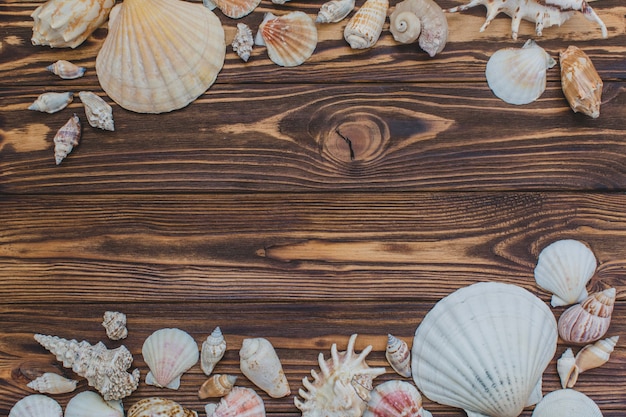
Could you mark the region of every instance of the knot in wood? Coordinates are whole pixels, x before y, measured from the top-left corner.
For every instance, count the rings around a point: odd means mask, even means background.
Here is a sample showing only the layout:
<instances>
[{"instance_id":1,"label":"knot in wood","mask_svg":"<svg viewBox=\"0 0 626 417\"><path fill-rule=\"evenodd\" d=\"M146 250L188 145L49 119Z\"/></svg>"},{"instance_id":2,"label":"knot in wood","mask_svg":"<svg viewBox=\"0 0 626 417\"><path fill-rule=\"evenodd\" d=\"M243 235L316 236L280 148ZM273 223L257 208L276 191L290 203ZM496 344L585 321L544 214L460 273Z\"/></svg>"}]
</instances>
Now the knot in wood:
<instances>
[{"instance_id":1,"label":"knot in wood","mask_svg":"<svg viewBox=\"0 0 626 417\"><path fill-rule=\"evenodd\" d=\"M377 158L382 154L389 139L389 130L387 124L376 115L365 113L355 113L330 121L321 139L321 151L323 156L332 160L346 163L355 162L368 162Z\"/></svg>"}]
</instances>

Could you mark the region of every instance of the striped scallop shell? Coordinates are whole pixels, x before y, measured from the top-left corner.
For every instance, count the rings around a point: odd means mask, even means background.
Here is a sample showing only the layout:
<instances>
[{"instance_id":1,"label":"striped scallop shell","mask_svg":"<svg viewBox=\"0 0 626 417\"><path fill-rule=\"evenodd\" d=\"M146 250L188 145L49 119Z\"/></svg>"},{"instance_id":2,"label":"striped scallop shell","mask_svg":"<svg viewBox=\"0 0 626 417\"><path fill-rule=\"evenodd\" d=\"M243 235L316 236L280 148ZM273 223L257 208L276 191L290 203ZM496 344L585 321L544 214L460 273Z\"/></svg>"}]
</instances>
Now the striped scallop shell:
<instances>
[{"instance_id":1,"label":"striped scallop shell","mask_svg":"<svg viewBox=\"0 0 626 417\"><path fill-rule=\"evenodd\" d=\"M400 375L404 377L411 377L411 365L410 350L406 342L388 333L388 339L385 356L392 368Z\"/></svg>"},{"instance_id":2,"label":"striped scallop shell","mask_svg":"<svg viewBox=\"0 0 626 417\"><path fill-rule=\"evenodd\" d=\"M496 51L490 58L486 67L486 76L489 87L497 97L508 103L518 105L531 103L542 95L546 87L546 70L554 66L556 62L544 49L540 47L532 40L528 40L522 48L506 48Z\"/></svg>"},{"instance_id":3,"label":"striped scallop shell","mask_svg":"<svg viewBox=\"0 0 626 417\"><path fill-rule=\"evenodd\" d=\"M224 32L220 21L215 14L202 5L179 0L125 0L113 9L109 22L109 33L97 56L96 70L100 84L109 97L126 109L141 113L158 113L167 112L184 107L201 95L213 84L224 63L225 49Z\"/></svg>"},{"instance_id":4,"label":"striped scallop shell","mask_svg":"<svg viewBox=\"0 0 626 417\"><path fill-rule=\"evenodd\" d=\"M610 288L603 291L592 294L580 303L570 307L561 314L558 321L558 332L562 339L571 343L584 344L596 341L606 334L609 327L616 297L616 292L615 288Z\"/></svg>"},{"instance_id":5,"label":"striped scallop shell","mask_svg":"<svg viewBox=\"0 0 626 417\"><path fill-rule=\"evenodd\" d=\"M602 413L597 404L583 393L570 389L561 389L548 394L538 403L533 412L532 417L603 417Z\"/></svg>"},{"instance_id":6,"label":"striped scallop shell","mask_svg":"<svg viewBox=\"0 0 626 417\"><path fill-rule=\"evenodd\" d=\"M419 390L432 401L466 410L469 416L518 417L524 407L537 403L542 397L541 387L542 375L555 353L558 339L555 317L545 303L523 288L509 284L489 282L475 284L458 290L439 301L425 317L417 329L412 348L412 368L413 378Z\"/></svg>"},{"instance_id":7,"label":"striped scallop shell","mask_svg":"<svg viewBox=\"0 0 626 417\"><path fill-rule=\"evenodd\" d=\"M315 24L311 18L303 12L298 11L294 11L278 17L268 11L259 27L255 41L256 45L265 45L271 60L278 65L286 67L292 67L300 65L308 59L313 53L317 45L318 36Z\"/></svg>"},{"instance_id":8,"label":"striped scallop shell","mask_svg":"<svg viewBox=\"0 0 626 417\"><path fill-rule=\"evenodd\" d=\"M249 14L260 4L261 0L203 0L204 6L211 10L212 10L216 7L220 9L223 14L234 19L239 19Z\"/></svg>"},{"instance_id":9,"label":"striped scallop shell","mask_svg":"<svg viewBox=\"0 0 626 417\"><path fill-rule=\"evenodd\" d=\"M184 331L176 328L166 328L155 331L144 342L142 349L142 353L144 360L150 369L146 377L146 384L173 389L178 389L180 385L180 378L184 372L188 370L198 362L199 358L199 352L198 347L193 337Z\"/></svg>"},{"instance_id":10,"label":"striped scallop shell","mask_svg":"<svg viewBox=\"0 0 626 417\"><path fill-rule=\"evenodd\" d=\"M67 404L64 417L124 417L123 405L121 400L105 401L98 393L91 391L84 391L73 397Z\"/></svg>"},{"instance_id":11,"label":"striped scallop shell","mask_svg":"<svg viewBox=\"0 0 626 417\"><path fill-rule=\"evenodd\" d=\"M40 394L32 394L34 395L29 395L16 402L9 412L8 417L63 417L63 412L61 406L58 402L50 397Z\"/></svg>"},{"instance_id":12,"label":"striped scallop shell","mask_svg":"<svg viewBox=\"0 0 626 417\"><path fill-rule=\"evenodd\" d=\"M372 47L378 40L382 31L386 18L389 5L389 0L367 0L351 18L344 30L344 38L348 43L352 49L364 49Z\"/></svg>"}]
</instances>

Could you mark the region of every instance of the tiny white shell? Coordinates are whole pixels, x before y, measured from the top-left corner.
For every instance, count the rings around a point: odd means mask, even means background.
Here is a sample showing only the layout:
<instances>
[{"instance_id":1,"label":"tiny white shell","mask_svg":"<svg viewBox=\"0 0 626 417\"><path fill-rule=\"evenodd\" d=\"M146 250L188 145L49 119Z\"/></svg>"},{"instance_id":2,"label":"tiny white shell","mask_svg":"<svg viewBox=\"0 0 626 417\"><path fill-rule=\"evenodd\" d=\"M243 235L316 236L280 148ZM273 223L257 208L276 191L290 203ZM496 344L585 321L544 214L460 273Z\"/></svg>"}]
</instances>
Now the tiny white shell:
<instances>
[{"instance_id":1,"label":"tiny white shell","mask_svg":"<svg viewBox=\"0 0 626 417\"><path fill-rule=\"evenodd\" d=\"M215 366L224 355L226 351L226 342L222 333L220 327L216 327L203 343L201 350L201 367L203 371L207 376L211 374Z\"/></svg>"},{"instance_id":2,"label":"tiny white shell","mask_svg":"<svg viewBox=\"0 0 626 417\"><path fill-rule=\"evenodd\" d=\"M283 370L282 365L275 350L270 341L264 338L249 338L243 340L240 352L240 367L242 372L247 378L273 398L279 398L287 396L291 393L289 384Z\"/></svg>"},{"instance_id":3,"label":"tiny white shell","mask_svg":"<svg viewBox=\"0 0 626 417\"><path fill-rule=\"evenodd\" d=\"M73 93L71 92L58 93L54 92L48 92L40 95L28 108L30 110L34 110L49 113L51 114L59 111L63 109L72 102L73 98Z\"/></svg>"},{"instance_id":4,"label":"tiny white shell","mask_svg":"<svg viewBox=\"0 0 626 417\"><path fill-rule=\"evenodd\" d=\"M582 417L602 417L602 413L597 404L583 393L570 389L561 389L547 394L536 406L531 417L569 417L573 416Z\"/></svg>"},{"instance_id":5,"label":"tiny white shell","mask_svg":"<svg viewBox=\"0 0 626 417\"><path fill-rule=\"evenodd\" d=\"M337 23L344 19L355 7L355 0L332 0L323 4L320 9L316 18L316 23Z\"/></svg>"},{"instance_id":6,"label":"tiny white shell","mask_svg":"<svg viewBox=\"0 0 626 417\"><path fill-rule=\"evenodd\" d=\"M82 77L86 71L85 67L81 67L70 62L66 60L59 60L45 68L49 71L63 79L74 79Z\"/></svg>"},{"instance_id":7,"label":"tiny white shell","mask_svg":"<svg viewBox=\"0 0 626 417\"><path fill-rule=\"evenodd\" d=\"M175 328L165 328L156 331L149 336L144 342L142 349L142 353L144 360L150 369L146 377L146 384L173 389L178 389L180 385L180 376L198 362L199 356L198 346L192 336L182 330Z\"/></svg>"},{"instance_id":8,"label":"tiny white shell","mask_svg":"<svg viewBox=\"0 0 626 417\"><path fill-rule=\"evenodd\" d=\"M78 381L66 378L56 373L47 372L27 384L28 387L36 391L43 393L55 394L68 393L73 391L76 389Z\"/></svg>"},{"instance_id":9,"label":"tiny white shell","mask_svg":"<svg viewBox=\"0 0 626 417\"><path fill-rule=\"evenodd\" d=\"M400 375L404 377L411 377L411 365L410 350L406 342L388 333L388 341L386 349L386 358L393 369Z\"/></svg>"},{"instance_id":10,"label":"tiny white shell","mask_svg":"<svg viewBox=\"0 0 626 417\"><path fill-rule=\"evenodd\" d=\"M84 105L85 111L88 121L91 126L110 131L114 131L114 123L112 113L112 107L99 96L92 92L88 91L79 91L79 97Z\"/></svg>"},{"instance_id":11,"label":"tiny white shell","mask_svg":"<svg viewBox=\"0 0 626 417\"><path fill-rule=\"evenodd\" d=\"M64 417L124 417L122 401L118 400L105 401L98 393L91 391L84 391L73 397L68 403L66 407Z\"/></svg>"},{"instance_id":12,"label":"tiny white shell","mask_svg":"<svg viewBox=\"0 0 626 417\"><path fill-rule=\"evenodd\" d=\"M61 406L57 401L47 396L40 394L32 394L34 395L29 395L16 402L10 411L8 417L63 417L63 412Z\"/></svg>"}]
</instances>

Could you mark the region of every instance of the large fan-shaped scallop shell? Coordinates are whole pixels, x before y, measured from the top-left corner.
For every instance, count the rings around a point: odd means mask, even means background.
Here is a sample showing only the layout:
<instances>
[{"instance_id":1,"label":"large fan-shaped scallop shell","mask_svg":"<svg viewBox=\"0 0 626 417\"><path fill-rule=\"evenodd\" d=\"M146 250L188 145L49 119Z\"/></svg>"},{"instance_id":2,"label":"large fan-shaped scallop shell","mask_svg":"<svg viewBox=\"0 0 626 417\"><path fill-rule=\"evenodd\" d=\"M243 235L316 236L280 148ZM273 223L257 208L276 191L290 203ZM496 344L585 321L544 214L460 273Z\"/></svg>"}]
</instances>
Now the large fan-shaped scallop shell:
<instances>
[{"instance_id":1,"label":"large fan-shaped scallop shell","mask_svg":"<svg viewBox=\"0 0 626 417\"><path fill-rule=\"evenodd\" d=\"M208 417L265 417L266 415L264 403L261 397L252 389L245 387L233 387L231 391L222 398L218 404L212 403L206 405L205 410Z\"/></svg>"},{"instance_id":2,"label":"large fan-shaped scallop shell","mask_svg":"<svg viewBox=\"0 0 626 417\"><path fill-rule=\"evenodd\" d=\"M372 390L370 399L367 404L363 417L425 417L425 411L422 407L422 397L416 388L408 382L399 380L390 380L379 385Z\"/></svg>"},{"instance_id":3,"label":"large fan-shaped scallop shell","mask_svg":"<svg viewBox=\"0 0 626 417\"><path fill-rule=\"evenodd\" d=\"M616 292L615 288L610 288L603 291L592 294L580 303L570 307L561 314L558 321L558 331L562 339L571 343L584 344L599 340L608 330L610 323L616 297Z\"/></svg>"},{"instance_id":4,"label":"large fan-shaped scallop shell","mask_svg":"<svg viewBox=\"0 0 626 417\"><path fill-rule=\"evenodd\" d=\"M515 285L491 282L475 284L458 290L439 301L425 317L417 329L412 348L412 373L417 386L424 395L435 402L465 409L470 416L517 417L525 407L537 403L541 398L541 376L555 354L558 338L555 318L549 308L538 298L526 290Z\"/></svg>"},{"instance_id":5,"label":"large fan-shaped scallop shell","mask_svg":"<svg viewBox=\"0 0 626 417\"><path fill-rule=\"evenodd\" d=\"M8 417L63 417L63 411L61 405L55 400L47 396L40 394L32 394L34 395L29 395L16 402L9 412Z\"/></svg>"},{"instance_id":6,"label":"large fan-shaped scallop shell","mask_svg":"<svg viewBox=\"0 0 626 417\"><path fill-rule=\"evenodd\" d=\"M507 103L518 105L531 103L542 95L546 87L546 70L554 66L556 62L547 52L532 40L528 40L522 48L506 48L496 51L490 58L486 67L486 76L488 84L495 95Z\"/></svg>"},{"instance_id":7,"label":"large fan-shaped scallop shell","mask_svg":"<svg viewBox=\"0 0 626 417\"><path fill-rule=\"evenodd\" d=\"M142 113L160 113L182 108L204 93L214 82L223 65L226 49L222 25L215 14L202 5L179 0L126 0L113 9L109 23L109 33L96 59L96 70L100 84L109 97L126 109Z\"/></svg>"},{"instance_id":8,"label":"large fan-shaped scallop shell","mask_svg":"<svg viewBox=\"0 0 626 417\"><path fill-rule=\"evenodd\" d=\"M193 337L184 331L176 328L165 328L156 331L145 340L142 349L142 353L144 360L150 369L146 377L146 384L173 389L178 389L181 375L198 362L199 358L199 352L198 347Z\"/></svg>"},{"instance_id":9,"label":"large fan-shaped scallop shell","mask_svg":"<svg viewBox=\"0 0 626 417\"><path fill-rule=\"evenodd\" d=\"M299 11L294 11L278 17L271 13L267 12L260 26L255 41L256 45L265 45L271 60L278 65L286 67L292 67L300 65L308 59L313 53L317 45L318 36L315 24L311 18L303 12Z\"/></svg>"},{"instance_id":10,"label":"large fan-shaped scallop shell","mask_svg":"<svg viewBox=\"0 0 626 417\"><path fill-rule=\"evenodd\" d=\"M602 413L597 404L583 393L570 389L561 389L547 394L537 405L531 417L570 417L574 416L581 417L602 417Z\"/></svg>"},{"instance_id":11,"label":"large fan-shaped scallop shell","mask_svg":"<svg viewBox=\"0 0 626 417\"><path fill-rule=\"evenodd\" d=\"M586 298L588 294L585 286L594 274L597 264L594 254L584 243L570 239L555 241L540 252L534 274L538 286L554 294L551 303L554 307L572 304L579 302Z\"/></svg>"},{"instance_id":12,"label":"large fan-shaped scallop shell","mask_svg":"<svg viewBox=\"0 0 626 417\"><path fill-rule=\"evenodd\" d=\"M66 407L64 417L124 417L123 405L121 400L117 400L105 401L98 393L91 391L84 391L73 397L68 403Z\"/></svg>"},{"instance_id":13,"label":"large fan-shaped scallop shell","mask_svg":"<svg viewBox=\"0 0 626 417\"><path fill-rule=\"evenodd\" d=\"M261 0L203 0L204 6L212 10L216 7L220 9L224 15L234 19L239 19L249 14L260 4Z\"/></svg>"}]
</instances>

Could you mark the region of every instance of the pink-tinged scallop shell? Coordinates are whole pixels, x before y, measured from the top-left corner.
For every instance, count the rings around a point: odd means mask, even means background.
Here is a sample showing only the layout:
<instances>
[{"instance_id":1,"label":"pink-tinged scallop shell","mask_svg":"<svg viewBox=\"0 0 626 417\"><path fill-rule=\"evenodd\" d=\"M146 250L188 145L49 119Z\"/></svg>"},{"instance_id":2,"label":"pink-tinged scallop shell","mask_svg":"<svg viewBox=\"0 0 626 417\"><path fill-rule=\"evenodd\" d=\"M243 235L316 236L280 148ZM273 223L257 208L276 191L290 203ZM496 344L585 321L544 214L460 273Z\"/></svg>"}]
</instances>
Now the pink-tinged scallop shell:
<instances>
[{"instance_id":1,"label":"pink-tinged scallop shell","mask_svg":"<svg viewBox=\"0 0 626 417\"><path fill-rule=\"evenodd\" d=\"M558 321L558 329L560 337L567 342L579 344L583 344L593 342L599 340L607 332L610 325L611 318L616 296L616 292L615 288L610 288L603 291L592 294L580 303L570 307L562 313Z\"/></svg>"},{"instance_id":2,"label":"pink-tinged scallop shell","mask_svg":"<svg viewBox=\"0 0 626 417\"><path fill-rule=\"evenodd\" d=\"M64 417L124 417L124 413L122 401L120 400L105 401L98 393L91 391L83 391L72 398L68 403L65 410Z\"/></svg>"},{"instance_id":3,"label":"pink-tinged scallop shell","mask_svg":"<svg viewBox=\"0 0 626 417\"><path fill-rule=\"evenodd\" d=\"M204 6L211 10L217 7L225 15L234 19L239 19L249 14L260 4L261 0L203 0Z\"/></svg>"},{"instance_id":4,"label":"pink-tinged scallop shell","mask_svg":"<svg viewBox=\"0 0 626 417\"><path fill-rule=\"evenodd\" d=\"M315 24L311 18L303 12L295 11L280 16L276 16L270 12L266 13L264 19L260 25L255 40L256 45L266 45L270 60L278 65L285 67L292 67L297 66L305 62L313 53L317 45L318 36Z\"/></svg>"},{"instance_id":5,"label":"pink-tinged scallop shell","mask_svg":"<svg viewBox=\"0 0 626 417\"><path fill-rule=\"evenodd\" d=\"M574 112L580 112L594 118L598 118L600 114L600 109L603 83L590 58L581 50L575 46L570 46L564 51L560 52L561 83L564 94L570 106Z\"/></svg>"},{"instance_id":6,"label":"pink-tinged scallop shell","mask_svg":"<svg viewBox=\"0 0 626 417\"><path fill-rule=\"evenodd\" d=\"M602 412L594 401L581 392L570 389L560 389L552 392L546 395L536 406L531 417L603 417Z\"/></svg>"},{"instance_id":7,"label":"pink-tinged scallop shell","mask_svg":"<svg viewBox=\"0 0 626 417\"><path fill-rule=\"evenodd\" d=\"M382 31L386 18L389 5L389 0L367 0L352 17L344 29L344 38L348 43L352 49L364 49L372 47L378 40Z\"/></svg>"},{"instance_id":8,"label":"pink-tinged scallop shell","mask_svg":"<svg viewBox=\"0 0 626 417\"><path fill-rule=\"evenodd\" d=\"M422 407L422 397L416 388L408 382L397 380L391 380L376 386L371 393L371 397L367 404L363 417L424 417L429 414Z\"/></svg>"},{"instance_id":9,"label":"pink-tinged scallop shell","mask_svg":"<svg viewBox=\"0 0 626 417\"><path fill-rule=\"evenodd\" d=\"M73 148L79 144L81 133L81 124L79 118L75 113L57 132L53 140L55 146L54 148L55 162L57 166L72 152Z\"/></svg>"},{"instance_id":10,"label":"pink-tinged scallop shell","mask_svg":"<svg viewBox=\"0 0 626 417\"><path fill-rule=\"evenodd\" d=\"M406 342L388 333L388 340L385 354L386 358L393 369L400 375L406 377L411 377L411 365L410 350Z\"/></svg>"},{"instance_id":11,"label":"pink-tinged scallop shell","mask_svg":"<svg viewBox=\"0 0 626 417\"><path fill-rule=\"evenodd\" d=\"M63 412L61 406L57 401L47 396L40 394L32 394L34 395L29 395L16 402L9 412L8 417L63 417Z\"/></svg>"},{"instance_id":12,"label":"pink-tinged scallop shell","mask_svg":"<svg viewBox=\"0 0 626 417\"><path fill-rule=\"evenodd\" d=\"M40 95L28 108L29 110L33 110L53 114L67 107L73 101L73 93L71 92L58 93L54 92L48 92Z\"/></svg>"},{"instance_id":13,"label":"pink-tinged scallop shell","mask_svg":"<svg viewBox=\"0 0 626 417\"><path fill-rule=\"evenodd\" d=\"M253 390L246 387L233 387L231 391L222 398L218 404L208 404L205 408L208 417L265 417L266 414L263 399Z\"/></svg>"},{"instance_id":14,"label":"pink-tinged scallop shell","mask_svg":"<svg viewBox=\"0 0 626 417\"><path fill-rule=\"evenodd\" d=\"M176 402L168 399L157 397L149 397L138 401L129 408L127 413L127 417L198 417L197 411L185 408Z\"/></svg>"},{"instance_id":15,"label":"pink-tinged scallop shell","mask_svg":"<svg viewBox=\"0 0 626 417\"><path fill-rule=\"evenodd\" d=\"M194 339L185 331L175 328L165 328L156 331L149 336L144 342L142 349L142 353L144 360L150 369L146 377L146 384L173 389L178 389L180 385L180 379L183 373L187 371L199 361L199 352L198 347Z\"/></svg>"},{"instance_id":16,"label":"pink-tinged scallop shell","mask_svg":"<svg viewBox=\"0 0 626 417\"><path fill-rule=\"evenodd\" d=\"M82 77L86 71L85 67L81 67L70 62L65 60L59 60L45 68L62 79L74 79Z\"/></svg>"},{"instance_id":17,"label":"pink-tinged scallop shell","mask_svg":"<svg viewBox=\"0 0 626 417\"><path fill-rule=\"evenodd\" d=\"M76 389L78 381L69 379L55 373L47 372L28 383L27 386L32 389L41 393L57 394L73 392Z\"/></svg>"}]
</instances>

